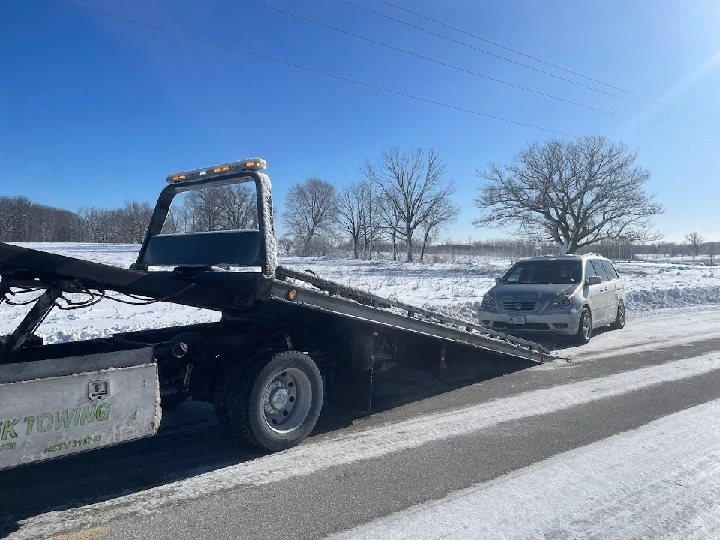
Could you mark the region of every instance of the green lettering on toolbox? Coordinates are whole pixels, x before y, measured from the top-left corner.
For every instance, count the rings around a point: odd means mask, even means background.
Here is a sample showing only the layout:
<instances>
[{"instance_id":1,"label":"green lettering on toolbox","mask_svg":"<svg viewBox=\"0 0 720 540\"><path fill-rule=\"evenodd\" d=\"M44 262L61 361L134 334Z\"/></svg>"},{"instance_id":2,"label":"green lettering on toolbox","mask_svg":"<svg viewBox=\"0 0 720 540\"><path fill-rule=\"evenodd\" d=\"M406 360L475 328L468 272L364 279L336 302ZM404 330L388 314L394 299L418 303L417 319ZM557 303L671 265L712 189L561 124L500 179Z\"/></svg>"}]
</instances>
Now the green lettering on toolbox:
<instances>
[{"instance_id":1,"label":"green lettering on toolbox","mask_svg":"<svg viewBox=\"0 0 720 540\"><path fill-rule=\"evenodd\" d=\"M47 432L52 428L53 424L53 415L48 413L44 413L38 417L38 423L37 430L40 432ZM43 421L48 420L49 422L45 424Z\"/></svg>"},{"instance_id":2,"label":"green lettering on toolbox","mask_svg":"<svg viewBox=\"0 0 720 540\"><path fill-rule=\"evenodd\" d=\"M15 431L15 427L19 420L18 418L14 420L6 420L3 427L2 431L2 435L0 438L0 440L7 440L8 436L11 438L17 438L17 434Z\"/></svg>"},{"instance_id":3,"label":"green lettering on toolbox","mask_svg":"<svg viewBox=\"0 0 720 540\"><path fill-rule=\"evenodd\" d=\"M57 430L61 428L69 428L75 416L77 410L79 413L79 409L75 409L69 410L62 411L62 415L59 411L55 413L55 429Z\"/></svg>"},{"instance_id":4,"label":"green lettering on toolbox","mask_svg":"<svg viewBox=\"0 0 720 540\"><path fill-rule=\"evenodd\" d=\"M31 434L34 423L36 419L36 416L29 416L24 419L27 425L26 436L28 436Z\"/></svg>"},{"instance_id":5,"label":"green lettering on toolbox","mask_svg":"<svg viewBox=\"0 0 720 540\"><path fill-rule=\"evenodd\" d=\"M109 415L109 411L110 403L102 403L97 407L96 416L97 421L104 421L108 419Z\"/></svg>"},{"instance_id":6,"label":"green lettering on toolbox","mask_svg":"<svg viewBox=\"0 0 720 540\"><path fill-rule=\"evenodd\" d=\"M83 425L87 422L88 423L92 423L95 419L97 405L93 405L91 406L86 406L82 408L82 413L80 421L80 424Z\"/></svg>"}]
</instances>

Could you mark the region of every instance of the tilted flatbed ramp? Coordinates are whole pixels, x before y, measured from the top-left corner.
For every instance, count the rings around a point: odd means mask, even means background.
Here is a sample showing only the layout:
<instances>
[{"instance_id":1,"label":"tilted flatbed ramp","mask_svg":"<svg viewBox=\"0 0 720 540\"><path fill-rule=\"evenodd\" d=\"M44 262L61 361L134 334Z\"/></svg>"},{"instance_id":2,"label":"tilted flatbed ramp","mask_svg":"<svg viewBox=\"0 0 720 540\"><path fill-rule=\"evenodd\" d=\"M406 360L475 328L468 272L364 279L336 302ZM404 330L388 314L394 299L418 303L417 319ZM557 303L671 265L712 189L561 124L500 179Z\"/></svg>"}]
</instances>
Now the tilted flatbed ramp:
<instances>
[{"instance_id":1,"label":"tilted flatbed ramp","mask_svg":"<svg viewBox=\"0 0 720 540\"><path fill-rule=\"evenodd\" d=\"M185 272L175 272L130 270L0 243L0 271L9 287L15 285L50 287L66 292L99 291L103 294L110 291L228 313L250 315L254 312L269 314L285 314L295 309L321 311L345 318L466 345L498 353L540 362L552 357L551 352L541 345L428 310L384 298L319 278L309 273L281 267L276 270L277 279L268 278L258 273L190 269Z\"/></svg>"},{"instance_id":2,"label":"tilted flatbed ramp","mask_svg":"<svg viewBox=\"0 0 720 540\"><path fill-rule=\"evenodd\" d=\"M273 283L273 297L287 301L289 291L296 291L293 303L299 303L312 309L328 310L339 314L434 337L540 362L552 357L552 353L542 345L425 309L385 298L335 283L307 273L280 266L276 273L280 281ZM297 280L312 286L318 290L313 290L300 287L293 287L292 280Z\"/></svg>"}]
</instances>

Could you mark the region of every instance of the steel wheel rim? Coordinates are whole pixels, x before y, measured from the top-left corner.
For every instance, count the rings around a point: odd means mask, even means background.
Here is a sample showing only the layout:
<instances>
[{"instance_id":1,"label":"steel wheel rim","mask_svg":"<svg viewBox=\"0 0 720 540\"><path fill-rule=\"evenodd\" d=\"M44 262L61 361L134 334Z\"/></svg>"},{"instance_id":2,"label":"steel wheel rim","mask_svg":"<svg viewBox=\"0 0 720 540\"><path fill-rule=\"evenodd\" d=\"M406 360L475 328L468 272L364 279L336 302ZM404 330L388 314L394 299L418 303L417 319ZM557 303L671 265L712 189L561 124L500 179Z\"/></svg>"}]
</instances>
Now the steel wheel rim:
<instances>
[{"instance_id":1,"label":"steel wheel rim","mask_svg":"<svg viewBox=\"0 0 720 540\"><path fill-rule=\"evenodd\" d=\"M583 334L585 338L585 339L589 339L591 334L591 321L590 314L586 312L583 316Z\"/></svg>"},{"instance_id":2,"label":"steel wheel rim","mask_svg":"<svg viewBox=\"0 0 720 540\"><path fill-rule=\"evenodd\" d=\"M262 405L265 422L270 429L277 433L287 433L299 428L307 417L312 405L312 386L309 378L303 371L297 368L287 368L277 373L265 387L262 397Z\"/></svg>"}]
</instances>

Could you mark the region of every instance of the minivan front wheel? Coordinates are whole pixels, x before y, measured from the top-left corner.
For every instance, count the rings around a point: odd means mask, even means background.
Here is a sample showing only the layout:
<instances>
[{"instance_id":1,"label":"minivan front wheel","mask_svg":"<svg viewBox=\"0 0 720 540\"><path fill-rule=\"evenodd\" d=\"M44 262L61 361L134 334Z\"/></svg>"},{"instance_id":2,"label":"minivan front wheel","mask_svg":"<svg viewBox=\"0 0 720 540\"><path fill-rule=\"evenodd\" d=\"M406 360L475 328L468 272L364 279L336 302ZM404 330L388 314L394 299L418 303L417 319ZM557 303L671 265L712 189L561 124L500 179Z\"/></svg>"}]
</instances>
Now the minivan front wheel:
<instances>
[{"instance_id":1,"label":"minivan front wheel","mask_svg":"<svg viewBox=\"0 0 720 540\"><path fill-rule=\"evenodd\" d=\"M576 335L576 341L580 344L586 344L591 340L593 328L592 323L592 317L591 312L588 307L584 307L581 313L578 331Z\"/></svg>"}]
</instances>

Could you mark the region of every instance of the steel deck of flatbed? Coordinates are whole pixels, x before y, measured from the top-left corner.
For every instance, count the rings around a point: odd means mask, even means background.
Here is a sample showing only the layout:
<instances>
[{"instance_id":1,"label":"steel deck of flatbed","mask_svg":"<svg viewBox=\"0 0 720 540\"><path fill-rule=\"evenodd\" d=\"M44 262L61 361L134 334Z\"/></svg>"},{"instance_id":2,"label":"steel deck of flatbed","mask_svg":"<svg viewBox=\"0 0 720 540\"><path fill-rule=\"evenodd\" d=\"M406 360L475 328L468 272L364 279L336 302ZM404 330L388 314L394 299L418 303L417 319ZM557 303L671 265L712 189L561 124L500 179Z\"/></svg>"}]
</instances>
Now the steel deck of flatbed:
<instances>
[{"instance_id":1,"label":"steel deck of flatbed","mask_svg":"<svg viewBox=\"0 0 720 540\"><path fill-rule=\"evenodd\" d=\"M16 246L0 243L0 271L7 286L18 285L45 287L53 286L67 292L77 292L82 290L113 291L232 314L237 313L252 314L253 310L279 316L293 305L301 309L320 311L353 320L417 334L539 362L551 357L550 351L538 344L427 310L384 298L319 278L311 274L281 267L276 270L277 279L270 279L260 273L234 272L190 271L186 273L131 270Z\"/></svg>"}]
</instances>

